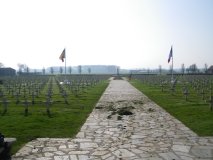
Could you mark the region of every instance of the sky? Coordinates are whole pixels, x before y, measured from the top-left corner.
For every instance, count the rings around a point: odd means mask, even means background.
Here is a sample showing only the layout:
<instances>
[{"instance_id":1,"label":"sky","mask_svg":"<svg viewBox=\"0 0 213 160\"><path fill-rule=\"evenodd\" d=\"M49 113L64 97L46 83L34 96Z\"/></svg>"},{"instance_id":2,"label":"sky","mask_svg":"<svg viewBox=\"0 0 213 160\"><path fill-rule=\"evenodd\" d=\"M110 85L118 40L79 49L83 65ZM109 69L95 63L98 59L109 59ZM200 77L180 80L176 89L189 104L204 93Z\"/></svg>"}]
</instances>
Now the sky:
<instances>
[{"instance_id":1,"label":"sky","mask_svg":"<svg viewBox=\"0 0 213 160\"><path fill-rule=\"evenodd\" d=\"M163 68L168 69L172 64L167 62L171 46L173 47L173 58L174 68L180 68L183 63L187 67L194 63L200 68L204 68L204 64L213 65L213 0L74 0L0 0L0 62L6 67L18 68L17 64L25 64L30 68L40 69L52 66L65 66L59 59L59 57L65 47L66 51L66 66L89 65L117 65L123 69L158 68L160 64Z\"/></svg>"}]
</instances>

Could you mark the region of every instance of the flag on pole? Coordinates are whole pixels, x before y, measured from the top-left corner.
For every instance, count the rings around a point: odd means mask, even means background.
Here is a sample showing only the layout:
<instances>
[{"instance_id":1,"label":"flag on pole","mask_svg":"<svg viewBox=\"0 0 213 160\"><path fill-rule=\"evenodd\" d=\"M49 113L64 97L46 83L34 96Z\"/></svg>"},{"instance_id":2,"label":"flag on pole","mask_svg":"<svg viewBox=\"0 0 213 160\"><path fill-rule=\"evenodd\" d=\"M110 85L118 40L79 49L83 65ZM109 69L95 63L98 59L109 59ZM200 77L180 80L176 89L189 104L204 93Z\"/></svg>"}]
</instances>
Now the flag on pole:
<instances>
[{"instance_id":1,"label":"flag on pole","mask_svg":"<svg viewBox=\"0 0 213 160\"><path fill-rule=\"evenodd\" d=\"M168 64L173 56L173 53L172 46L169 54L168 62Z\"/></svg>"},{"instance_id":2,"label":"flag on pole","mask_svg":"<svg viewBox=\"0 0 213 160\"><path fill-rule=\"evenodd\" d=\"M63 61L61 62L64 62L64 58L66 58L65 53L65 49L64 49L59 58L61 60Z\"/></svg>"}]
</instances>

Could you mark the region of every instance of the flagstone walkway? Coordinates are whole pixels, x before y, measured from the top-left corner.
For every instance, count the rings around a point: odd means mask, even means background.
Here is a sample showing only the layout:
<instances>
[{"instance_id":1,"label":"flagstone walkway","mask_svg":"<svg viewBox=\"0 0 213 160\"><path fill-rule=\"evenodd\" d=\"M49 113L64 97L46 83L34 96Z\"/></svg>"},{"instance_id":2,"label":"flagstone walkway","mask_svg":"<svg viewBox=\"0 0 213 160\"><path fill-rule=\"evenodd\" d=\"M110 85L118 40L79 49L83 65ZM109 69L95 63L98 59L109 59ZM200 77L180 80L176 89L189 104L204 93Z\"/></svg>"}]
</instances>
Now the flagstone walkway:
<instances>
[{"instance_id":1,"label":"flagstone walkway","mask_svg":"<svg viewBox=\"0 0 213 160\"><path fill-rule=\"evenodd\" d=\"M39 138L28 143L13 156L12 160L85 160L89 159L94 160L98 159L109 160L193 160L213 160L213 137L199 137L193 132L179 121L166 112L160 107L150 100L143 94L137 90L126 81L122 80L112 80L93 111L90 115L78 134L73 139L69 138L50 138Z\"/></svg>"}]
</instances>

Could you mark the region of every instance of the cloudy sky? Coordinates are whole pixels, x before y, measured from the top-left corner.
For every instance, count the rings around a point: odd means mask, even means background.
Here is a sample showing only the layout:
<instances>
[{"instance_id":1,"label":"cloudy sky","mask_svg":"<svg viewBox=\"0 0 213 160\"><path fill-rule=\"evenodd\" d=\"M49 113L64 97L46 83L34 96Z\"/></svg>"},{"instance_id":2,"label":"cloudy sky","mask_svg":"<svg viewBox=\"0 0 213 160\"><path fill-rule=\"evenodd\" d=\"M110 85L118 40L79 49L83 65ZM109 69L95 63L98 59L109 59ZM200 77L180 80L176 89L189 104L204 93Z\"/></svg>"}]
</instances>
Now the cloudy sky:
<instances>
[{"instance_id":1,"label":"cloudy sky","mask_svg":"<svg viewBox=\"0 0 213 160\"><path fill-rule=\"evenodd\" d=\"M58 58L65 47L66 48L67 62L67 66L86 65L117 65L123 68L156 68L160 65L167 70L170 65L167 61L172 44L173 48L174 68L180 68L183 63L187 66L196 63L199 68L203 68L205 63L213 66L213 0L74 0L0 0L0 61L6 67L10 67L17 68L18 63L25 64L31 68L39 68L64 65Z\"/></svg>"}]
</instances>

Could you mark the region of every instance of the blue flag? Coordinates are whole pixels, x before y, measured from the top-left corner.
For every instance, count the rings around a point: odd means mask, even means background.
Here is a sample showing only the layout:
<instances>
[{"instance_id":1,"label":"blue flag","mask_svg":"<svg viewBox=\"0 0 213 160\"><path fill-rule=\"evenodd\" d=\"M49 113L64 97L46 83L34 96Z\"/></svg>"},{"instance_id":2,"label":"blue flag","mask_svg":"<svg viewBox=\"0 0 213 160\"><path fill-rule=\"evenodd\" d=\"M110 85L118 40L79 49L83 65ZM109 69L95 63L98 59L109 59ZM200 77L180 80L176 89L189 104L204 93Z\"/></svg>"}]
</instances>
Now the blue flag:
<instances>
[{"instance_id":1,"label":"blue flag","mask_svg":"<svg viewBox=\"0 0 213 160\"><path fill-rule=\"evenodd\" d=\"M173 53L172 46L169 54L168 62L168 64L173 56Z\"/></svg>"}]
</instances>

